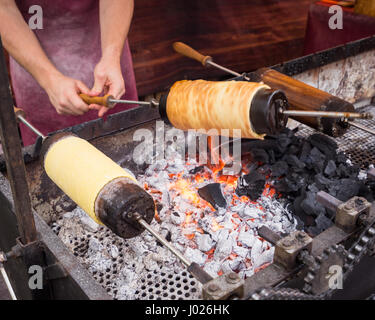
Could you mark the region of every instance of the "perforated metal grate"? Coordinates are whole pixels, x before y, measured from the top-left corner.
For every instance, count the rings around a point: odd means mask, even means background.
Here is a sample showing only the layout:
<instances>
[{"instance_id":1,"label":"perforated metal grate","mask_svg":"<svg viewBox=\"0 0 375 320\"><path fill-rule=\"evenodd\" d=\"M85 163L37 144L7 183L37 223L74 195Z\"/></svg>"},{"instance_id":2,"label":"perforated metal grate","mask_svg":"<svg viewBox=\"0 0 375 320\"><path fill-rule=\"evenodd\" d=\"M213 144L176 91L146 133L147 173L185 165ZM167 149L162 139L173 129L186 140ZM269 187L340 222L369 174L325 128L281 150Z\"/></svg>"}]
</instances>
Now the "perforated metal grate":
<instances>
[{"instance_id":1,"label":"perforated metal grate","mask_svg":"<svg viewBox=\"0 0 375 320\"><path fill-rule=\"evenodd\" d=\"M135 293L137 299L141 299L156 300L160 299L179 300L200 299L200 285L196 279L186 271L183 271L179 273L174 273L161 269L147 274L145 278L141 280L143 285Z\"/></svg>"}]
</instances>

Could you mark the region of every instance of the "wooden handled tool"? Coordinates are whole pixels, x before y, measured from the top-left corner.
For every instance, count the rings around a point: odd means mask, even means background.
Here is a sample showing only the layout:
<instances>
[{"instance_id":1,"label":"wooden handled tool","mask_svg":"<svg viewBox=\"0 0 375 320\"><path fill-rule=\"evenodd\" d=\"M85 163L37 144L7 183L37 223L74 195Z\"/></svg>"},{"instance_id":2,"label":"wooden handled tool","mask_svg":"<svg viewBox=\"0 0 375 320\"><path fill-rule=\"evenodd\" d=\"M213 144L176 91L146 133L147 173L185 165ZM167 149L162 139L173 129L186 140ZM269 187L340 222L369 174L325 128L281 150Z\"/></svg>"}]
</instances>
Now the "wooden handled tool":
<instances>
[{"instance_id":1,"label":"wooden handled tool","mask_svg":"<svg viewBox=\"0 0 375 320\"><path fill-rule=\"evenodd\" d=\"M112 95L106 95L102 97L96 96L92 97L85 94L80 94L81 99L88 105L92 104L96 104L104 106L108 108L113 108L115 104L119 103L128 104L146 105L152 107L156 107L159 105L158 101L154 99L149 102L145 101L122 100L115 99Z\"/></svg>"},{"instance_id":2,"label":"wooden handled tool","mask_svg":"<svg viewBox=\"0 0 375 320\"><path fill-rule=\"evenodd\" d=\"M176 52L187 57L195 60L201 63L202 65L206 67L210 65L225 72L233 75L237 77L243 76L246 80L249 80L246 75L242 75L234 71L217 64L214 62L211 56L205 56L189 46L181 42L175 42L174 44L173 42L173 47Z\"/></svg>"},{"instance_id":3,"label":"wooden handled tool","mask_svg":"<svg viewBox=\"0 0 375 320\"><path fill-rule=\"evenodd\" d=\"M84 102L89 105L92 104L96 104L110 108L111 108L116 104L112 102L112 99L114 99L114 97L110 95L106 95L101 97L99 96L90 96L85 94L81 94L79 95Z\"/></svg>"},{"instance_id":4,"label":"wooden handled tool","mask_svg":"<svg viewBox=\"0 0 375 320\"><path fill-rule=\"evenodd\" d=\"M174 42L173 45L174 50L180 54L195 60L199 62L204 66L206 66L207 62L212 59L212 57L203 55L194 49L187 45L181 42Z\"/></svg>"}]
</instances>

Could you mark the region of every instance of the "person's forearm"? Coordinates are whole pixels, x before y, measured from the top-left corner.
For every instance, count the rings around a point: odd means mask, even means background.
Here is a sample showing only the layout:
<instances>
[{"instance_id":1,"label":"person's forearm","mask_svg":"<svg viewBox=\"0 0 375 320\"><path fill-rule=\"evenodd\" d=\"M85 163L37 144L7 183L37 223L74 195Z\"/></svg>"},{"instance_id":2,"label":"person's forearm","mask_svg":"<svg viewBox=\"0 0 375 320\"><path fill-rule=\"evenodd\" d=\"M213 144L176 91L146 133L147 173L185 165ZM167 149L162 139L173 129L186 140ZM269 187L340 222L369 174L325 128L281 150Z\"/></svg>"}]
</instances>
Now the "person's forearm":
<instances>
[{"instance_id":1,"label":"person's forearm","mask_svg":"<svg viewBox=\"0 0 375 320\"><path fill-rule=\"evenodd\" d=\"M43 88L45 88L53 75L59 74L59 72L47 57L34 33L30 29L24 20L14 1L15 0L0 0L0 32L3 44L5 48L13 58L29 72L38 82Z\"/></svg>"},{"instance_id":2,"label":"person's forearm","mask_svg":"<svg viewBox=\"0 0 375 320\"><path fill-rule=\"evenodd\" d=\"M127 37L133 13L134 4L134 0L100 0L100 15L101 35L102 57L107 57L119 63L125 41Z\"/></svg>"}]
</instances>

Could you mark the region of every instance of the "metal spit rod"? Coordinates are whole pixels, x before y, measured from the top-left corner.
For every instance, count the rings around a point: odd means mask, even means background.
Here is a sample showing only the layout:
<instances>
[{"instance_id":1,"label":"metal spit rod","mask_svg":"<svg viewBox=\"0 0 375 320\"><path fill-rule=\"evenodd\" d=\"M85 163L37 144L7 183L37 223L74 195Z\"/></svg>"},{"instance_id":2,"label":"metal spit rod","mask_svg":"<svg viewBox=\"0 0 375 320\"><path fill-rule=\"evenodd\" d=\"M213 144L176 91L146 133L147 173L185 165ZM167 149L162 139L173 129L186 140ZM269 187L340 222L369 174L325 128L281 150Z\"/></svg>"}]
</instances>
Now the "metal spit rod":
<instances>
[{"instance_id":1,"label":"metal spit rod","mask_svg":"<svg viewBox=\"0 0 375 320\"><path fill-rule=\"evenodd\" d=\"M15 294L9 279L5 269L3 265L4 262L7 261L7 258L5 253L4 252L0 252L0 272L3 277L5 283L12 299L13 300L17 300L17 298Z\"/></svg>"},{"instance_id":2,"label":"metal spit rod","mask_svg":"<svg viewBox=\"0 0 375 320\"><path fill-rule=\"evenodd\" d=\"M43 140L47 137L44 135L36 128L21 115L18 115L17 118L29 128L36 134L41 137L42 137Z\"/></svg>"},{"instance_id":3,"label":"metal spit rod","mask_svg":"<svg viewBox=\"0 0 375 320\"><path fill-rule=\"evenodd\" d=\"M357 119L372 119L373 115L370 113L361 113L345 112L341 112L319 111L307 111L287 110L281 110L282 113L286 115L292 116L311 117L317 117L336 118Z\"/></svg>"},{"instance_id":4,"label":"metal spit rod","mask_svg":"<svg viewBox=\"0 0 375 320\"><path fill-rule=\"evenodd\" d=\"M141 225L148 231L166 247L183 263L188 267L192 264L186 257L173 246L162 236L151 227L141 216L142 215L137 215L135 218L137 222Z\"/></svg>"}]
</instances>

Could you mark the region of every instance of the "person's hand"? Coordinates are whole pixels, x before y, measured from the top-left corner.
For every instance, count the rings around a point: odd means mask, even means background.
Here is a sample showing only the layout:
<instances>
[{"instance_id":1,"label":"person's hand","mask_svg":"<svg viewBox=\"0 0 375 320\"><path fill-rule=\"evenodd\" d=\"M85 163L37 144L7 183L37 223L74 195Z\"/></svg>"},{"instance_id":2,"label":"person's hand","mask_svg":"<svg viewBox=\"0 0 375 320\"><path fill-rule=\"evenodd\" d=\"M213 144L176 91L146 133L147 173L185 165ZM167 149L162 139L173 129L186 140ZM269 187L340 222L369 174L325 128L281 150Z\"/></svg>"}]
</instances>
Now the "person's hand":
<instances>
[{"instance_id":1,"label":"person's hand","mask_svg":"<svg viewBox=\"0 0 375 320\"><path fill-rule=\"evenodd\" d=\"M94 72L94 76L95 82L93 87L90 92L90 96L97 96L101 94L107 94L111 95L116 99L120 99L125 92L125 83L122 75L121 66L119 62L115 62L110 58L102 58L95 68ZM99 105L93 104L88 107L92 109L98 110L98 116L101 117L110 109Z\"/></svg>"},{"instance_id":2,"label":"person's hand","mask_svg":"<svg viewBox=\"0 0 375 320\"><path fill-rule=\"evenodd\" d=\"M88 111L89 111L89 106L79 97L79 93L90 94L90 91L86 85L81 81L59 74L53 76L46 89L46 91L52 104L55 108L58 114L63 115L82 115Z\"/></svg>"}]
</instances>

